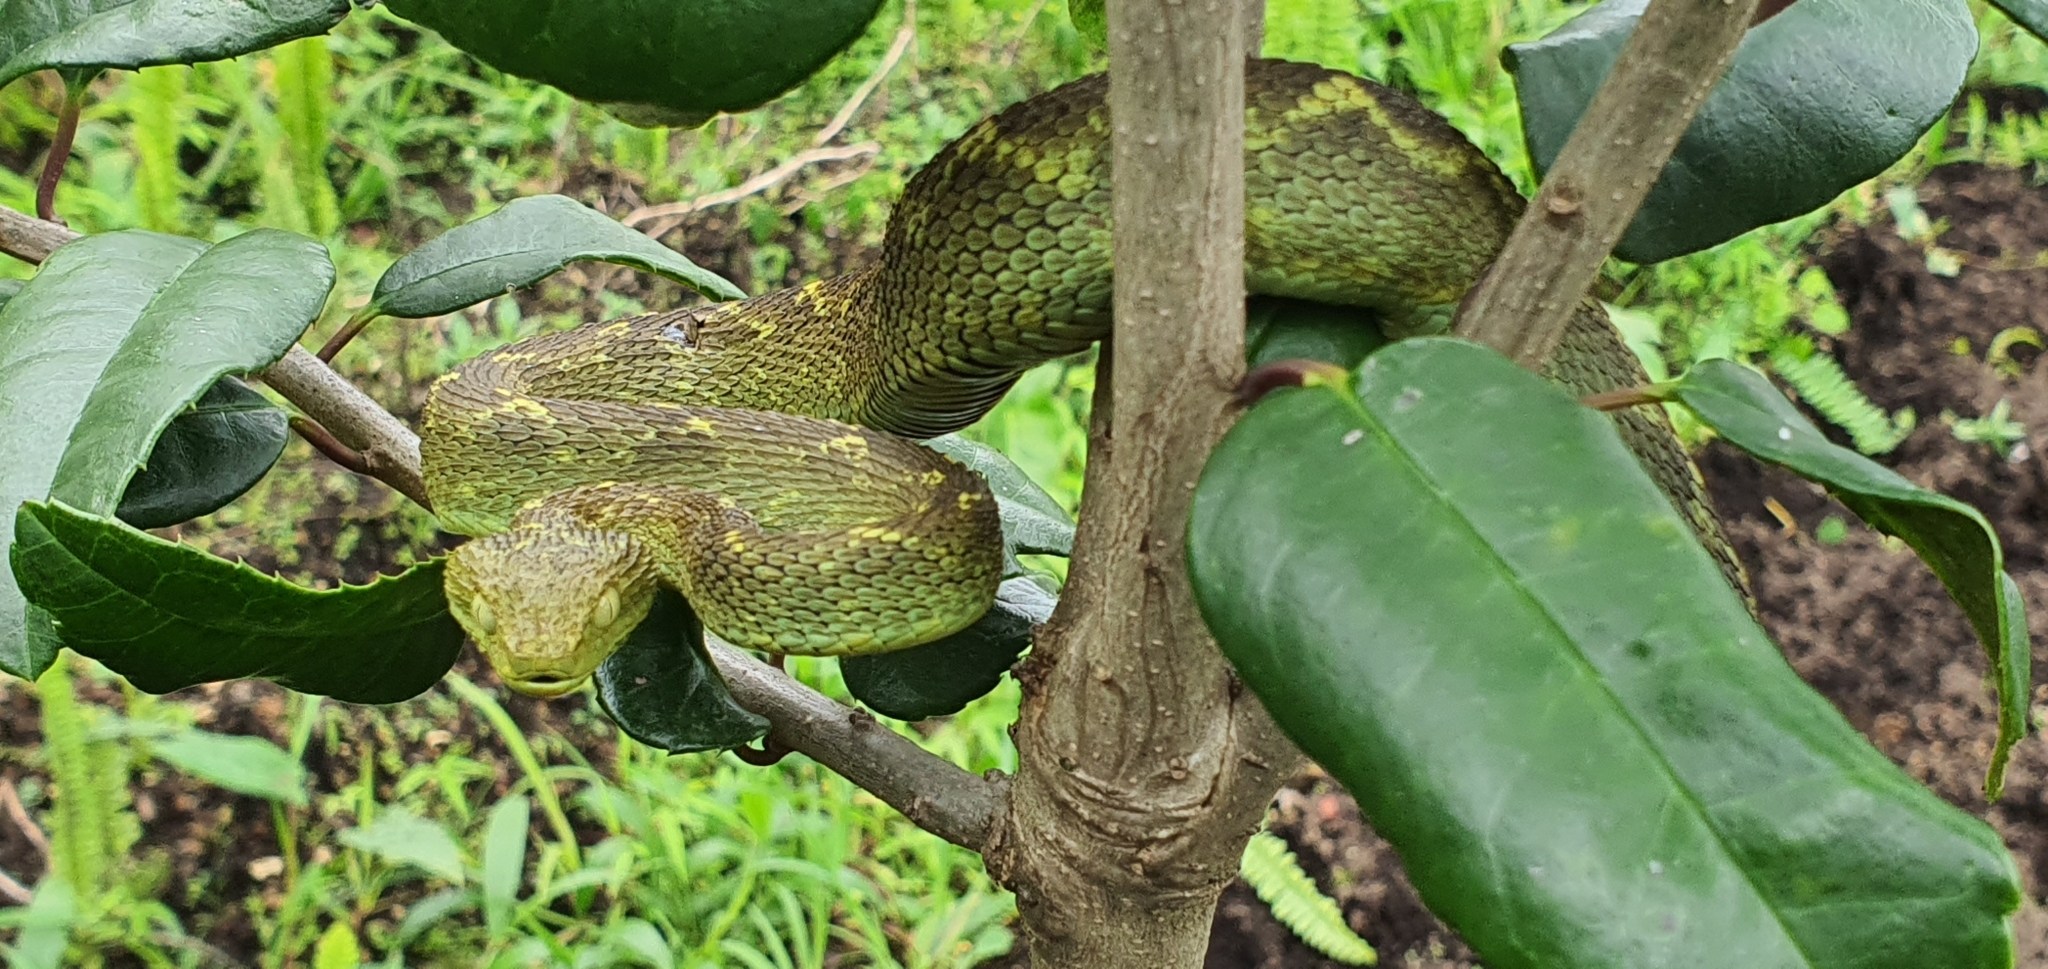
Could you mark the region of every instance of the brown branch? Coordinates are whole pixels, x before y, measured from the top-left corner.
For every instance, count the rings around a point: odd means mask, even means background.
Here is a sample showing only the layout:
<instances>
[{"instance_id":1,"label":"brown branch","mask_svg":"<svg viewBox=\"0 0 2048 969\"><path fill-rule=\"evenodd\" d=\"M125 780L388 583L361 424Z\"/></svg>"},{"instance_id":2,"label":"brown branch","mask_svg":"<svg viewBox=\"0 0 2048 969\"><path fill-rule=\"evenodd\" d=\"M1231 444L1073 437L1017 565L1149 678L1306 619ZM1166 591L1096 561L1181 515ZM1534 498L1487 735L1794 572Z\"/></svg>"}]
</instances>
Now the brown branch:
<instances>
[{"instance_id":1,"label":"brown branch","mask_svg":"<svg viewBox=\"0 0 2048 969\"><path fill-rule=\"evenodd\" d=\"M431 509L420 470L419 436L356 387L304 348L293 346L283 358L257 375L331 434L334 439L361 455L364 473L387 484L421 506Z\"/></svg>"},{"instance_id":2,"label":"brown branch","mask_svg":"<svg viewBox=\"0 0 2048 969\"><path fill-rule=\"evenodd\" d=\"M0 251L28 263L39 264L45 260L59 247L82 236L78 233L57 223L36 218L0 205Z\"/></svg>"},{"instance_id":3,"label":"brown branch","mask_svg":"<svg viewBox=\"0 0 2048 969\"><path fill-rule=\"evenodd\" d=\"M1000 775L979 777L935 756L859 712L822 695L729 645L710 639L709 647L736 701L772 722L772 738L836 771L902 811L909 820L955 844L979 851L1007 805L1008 779ZM297 346L261 375L265 382L364 457L371 473L425 506L417 435L312 354ZM77 234L0 206L0 246L19 258L38 263ZM0 806L4 806L11 786L0 780Z\"/></svg>"},{"instance_id":4,"label":"brown branch","mask_svg":"<svg viewBox=\"0 0 2048 969\"><path fill-rule=\"evenodd\" d=\"M1300 761L1217 649L1196 610L1185 567L1186 526L1200 467L1229 423L1244 362L1244 73L1248 20L1237 0L1114 0L1108 5L1115 332L1099 370L1082 512L1068 585L1019 677L1026 689L1015 729L1020 765L1007 819L986 857L990 872L1017 893L1021 926L1038 969L1201 966L1215 905L1277 788Z\"/></svg>"},{"instance_id":5,"label":"brown branch","mask_svg":"<svg viewBox=\"0 0 2048 969\"><path fill-rule=\"evenodd\" d=\"M1650 190L1695 114L1728 64L1755 14L1759 0L1651 0L1627 43L1496 262L1461 305L1454 329L1459 335L1499 350L1529 370L1541 370L1559 344L1569 319Z\"/></svg>"},{"instance_id":6,"label":"brown branch","mask_svg":"<svg viewBox=\"0 0 2048 969\"><path fill-rule=\"evenodd\" d=\"M981 851L1006 805L1010 779L993 771L987 777L967 772L931 753L862 712L825 697L743 651L707 636L707 644L734 698L744 707L771 720L770 747L784 746L813 758L897 809L918 826L954 844Z\"/></svg>"}]
</instances>

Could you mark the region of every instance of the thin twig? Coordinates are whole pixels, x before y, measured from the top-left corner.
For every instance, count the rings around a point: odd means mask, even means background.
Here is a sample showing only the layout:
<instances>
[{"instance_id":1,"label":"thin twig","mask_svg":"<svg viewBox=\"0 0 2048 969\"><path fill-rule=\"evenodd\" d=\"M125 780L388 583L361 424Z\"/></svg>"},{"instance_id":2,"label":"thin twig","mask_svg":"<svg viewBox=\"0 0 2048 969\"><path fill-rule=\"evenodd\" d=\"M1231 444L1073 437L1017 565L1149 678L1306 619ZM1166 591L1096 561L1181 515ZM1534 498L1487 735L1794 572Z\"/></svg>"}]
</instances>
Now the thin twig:
<instances>
[{"instance_id":1,"label":"thin twig","mask_svg":"<svg viewBox=\"0 0 2048 969\"><path fill-rule=\"evenodd\" d=\"M1651 0L1618 58L1492 267L1466 298L1457 315L1455 333L1504 353L1527 369L1541 371L1560 342L1570 318L1740 44L1758 6L1758 0Z\"/></svg>"},{"instance_id":2,"label":"thin twig","mask_svg":"<svg viewBox=\"0 0 2048 969\"><path fill-rule=\"evenodd\" d=\"M19 905L27 905L33 901L33 893L12 876L0 871L0 895Z\"/></svg>"},{"instance_id":3,"label":"thin twig","mask_svg":"<svg viewBox=\"0 0 2048 969\"><path fill-rule=\"evenodd\" d=\"M735 202L774 187L808 166L820 162L844 161L877 154L881 146L874 142L863 142L852 145L817 147L801 152L780 164L732 188L698 196L690 200L637 208L620 221L630 227L638 228L649 237L658 238L674 228L688 215L710 208Z\"/></svg>"},{"instance_id":4,"label":"thin twig","mask_svg":"<svg viewBox=\"0 0 2048 969\"><path fill-rule=\"evenodd\" d=\"M38 217L62 225L54 210L55 194L71 154L79 120L87 90L86 86L81 84L74 88L67 79L65 99L38 184L36 202Z\"/></svg>"},{"instance_id":5,"label":"thin twig","mask_svg":"<svg viewBox=\"0 0 2048 969\"><path fill-rule=\"evenodd\" d=\"M327 430L308 418L294 415L289 422L289 426L318 451L336 464L350 471L367 476L371 474L369 465L362 455L335 439Z\"/></svg>"},{"instance_id":6,"label":"thin twig","mask_svg":"<svg viewBox=\"0 0 2048 969\"><path fill-rule=\"evenodd\" d=\"M36 218L0 205L0 251L28 263L39 264L48 258L58 247L80 238L80 234L59 223Z\"/></svg>"},{"instance_id":7,"label":"thin twig","mask_svg":"<svg viewBox=\"0 0 2048 969\"><path fill-rule=\"evenodd\" d=\"M914 7L908 7L892 45L879 65L859 86L825 127L814 136L813 146L824 146L841 132L901 60L915 39Z\"/></svg>"},{"instance_id":8,"label":"thin twig","mask_svg":"<svg viewBox=\"0 0 2048 969\"><path fill-rule=\"evenodd\" d=\"M806 167L816 163L870 158L880 152L880 145L872 141L844 146L828 146L828 142L840 134L903 58L916 38L914 4L906 5L903 23L883 59L813 139L813 147L730 189L700 195L690 200L638 207L621 219L622 223L633 228L652 223L641 230L650 237L659 239L680 224L688 215L717 206L729 204L772 189Z\"/></svg>"},{"instance_id":9,"label":"thin twig","mask_svg":"<svg viewBox=\"0 0 2048 969\"><path fill-rule=\"evenodd\" d=\"M13 778L0 779L0 806L4 808L9 817L36 850L48 862L52 857L51 846L47 836L28 813L21 801Z\"/></svg>"}]
</instances>

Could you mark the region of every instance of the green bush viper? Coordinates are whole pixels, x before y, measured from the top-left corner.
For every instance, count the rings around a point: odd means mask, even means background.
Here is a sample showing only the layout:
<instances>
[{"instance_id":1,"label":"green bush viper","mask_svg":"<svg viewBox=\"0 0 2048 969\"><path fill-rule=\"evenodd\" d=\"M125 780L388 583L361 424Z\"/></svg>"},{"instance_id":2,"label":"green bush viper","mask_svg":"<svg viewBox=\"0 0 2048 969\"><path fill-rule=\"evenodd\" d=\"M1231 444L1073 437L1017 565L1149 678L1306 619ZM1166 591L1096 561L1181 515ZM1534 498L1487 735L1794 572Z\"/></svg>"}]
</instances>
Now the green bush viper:
<instances>
[{"instance_id":1,"label":"green bush viper","mask_svg":"<svg viewBox=\"0 0 2048 969\"><path fill-rule=\"evenodd\" d=\"M452 611L510 686L535 695L556 695L580 684L646 614L659 583L682 591L711 631L738 645L789 654L862 654L926 644L971 624L991 603L1003 564L996 504L977 474L909 440L961 429L987 411L1024 370L1104 339L1112 325L1107 78L1096 75L1030 99L980 123L944 149L907 186L873 267L747 300L593 324L520 342L472 360L435 383L425 411L422 452L428 495L446 528L477 537L452 553L445 580ZM1526 204L1494 165L1449 125L1405 95L1355 77L1301 64L1253 60L1247 68L1247 282L1252 292L1371 307L1401 333L1438 326L1500 248ZM1643 381L1642 371L1594 303L1577 316L1550 375L1583 394ZM1716 551L1727 554L1690 462L1656 412L1619 417L1631 444Z\"/></svg>"}]
</instances>

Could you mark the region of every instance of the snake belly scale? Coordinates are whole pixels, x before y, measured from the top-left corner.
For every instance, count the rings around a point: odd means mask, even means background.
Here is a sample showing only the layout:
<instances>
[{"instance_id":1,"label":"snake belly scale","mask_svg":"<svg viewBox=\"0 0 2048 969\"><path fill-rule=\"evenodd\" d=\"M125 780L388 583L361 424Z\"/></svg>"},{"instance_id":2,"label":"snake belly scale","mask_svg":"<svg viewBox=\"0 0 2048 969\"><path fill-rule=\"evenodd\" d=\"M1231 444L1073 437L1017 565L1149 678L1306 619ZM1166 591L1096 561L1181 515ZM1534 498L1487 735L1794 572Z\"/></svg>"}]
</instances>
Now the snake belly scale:
<instances>
[{"instance_id":1,"label":"snake belly scale","mask_svg":"<svg viewBox=\"0 0 2048 969\"><path fill-rule=\"evenodd\" d=\"M446 529L479 537L454 551L445 578L452 610L508 684L531 694L556 695L580 684L645 615L659 583L681 590L713 632L739 645L788 654L864 654L921 645L966 627L991 604L1003 562L997 509L984 481L952 460L908 440L958 430L987 412L1023 371L1108 336L1112 290L1107 79L1096 75L1011 106L945 147L909 184L888 225L879 262L863 270L746 300L596 324L522 341L466 363L434 385L425 410L421 457L429 496ZM1526 203L1492 163L1453 128L1407 96L1355 77L1303 64L1252 60L1247 66L1247 287L1253 292L1373 308L1395 333L1437 329L1501 247ZM1624 436L1740 583L1693 467L1659 414L1634 410L1617 418ZM1642 370L1596 305L1577 314L1549 375L1582 394L1644 381Z\"/></svg>"}]
</instances>

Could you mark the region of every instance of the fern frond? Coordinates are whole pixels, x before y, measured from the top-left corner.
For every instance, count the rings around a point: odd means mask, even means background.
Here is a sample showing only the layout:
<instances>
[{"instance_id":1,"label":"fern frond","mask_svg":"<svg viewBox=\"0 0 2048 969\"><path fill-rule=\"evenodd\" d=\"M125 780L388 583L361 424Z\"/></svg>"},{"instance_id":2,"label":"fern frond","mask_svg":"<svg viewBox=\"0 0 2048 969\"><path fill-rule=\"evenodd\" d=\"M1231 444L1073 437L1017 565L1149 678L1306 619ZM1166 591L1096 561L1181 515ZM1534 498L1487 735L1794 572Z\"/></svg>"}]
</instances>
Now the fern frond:
<instances>
[{"instance_id":1,"label":"fern frond","mask_svg":"<svg viewBox=\"0 0 2048 969\"><path fill-rule=\"evenodd\" d=\"M1371 946L1350 929L1336 903L1321 893L1279 836L1263 831L1252 837L1241 860L1241 874L1260 899L1267 903L1276 919L1296 934L1306 944L1334 960L1351 965L1376 966L1378 956Z\"/></svg>"},{"instance_id":2,"label":"fern frond","mask_svg":"<svg viewBox=\"0 0 2048 969\"><path fill-rule=\"evenodd\" d=\"M1855 447L1867 455L1883 454L1897 447L1916 426L1914 411L1905 407L1895 415L1888 415L1853 384L1833 357L1819 351L1803 359L1782 348L1771 355L1772 368L1816 411L1849 434Z\"/></svg>"},{"instance_id":3,"label":"fern frond","mask_svg":"<svg viewBox=\"0 0 2048 969\"><path fill-rule=\"evenodd\" d=\"M74 694L67 662L61 656L37 682L46 762L55 786L54 809L48 816L54 872L88 899L97 893L110 866L107 836L100 805L95 803L97 771L92 762L86 735L88 729Z\"/></svg>"}]
</instances>

